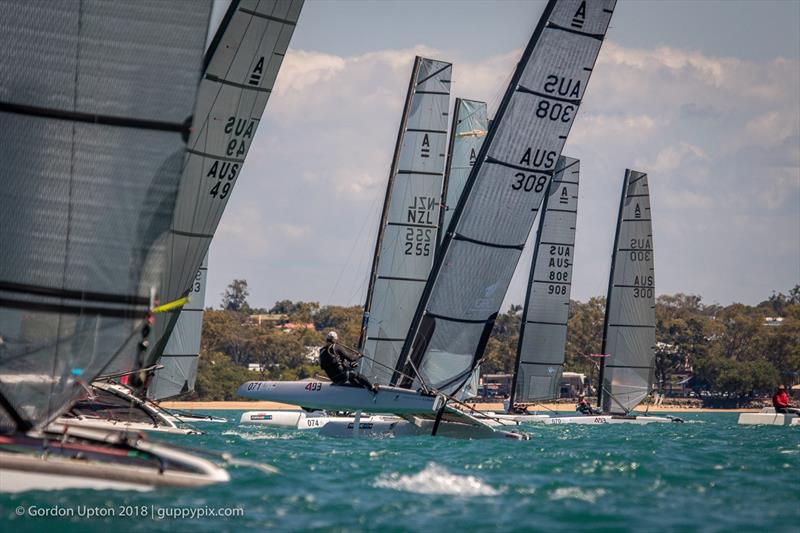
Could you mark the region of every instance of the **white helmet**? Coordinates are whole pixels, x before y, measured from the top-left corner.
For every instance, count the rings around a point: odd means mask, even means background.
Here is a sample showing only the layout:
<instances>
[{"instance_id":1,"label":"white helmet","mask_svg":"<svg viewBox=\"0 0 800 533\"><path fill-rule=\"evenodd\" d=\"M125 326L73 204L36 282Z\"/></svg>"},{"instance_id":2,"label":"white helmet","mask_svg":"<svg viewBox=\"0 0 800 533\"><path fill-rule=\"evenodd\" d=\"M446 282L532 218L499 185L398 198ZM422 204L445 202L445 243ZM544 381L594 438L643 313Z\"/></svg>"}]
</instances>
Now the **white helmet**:
<instances>
[{"instance_id":1,"label":"white helmet","mask_svg":"<svg viewBox=\"0 0 800 533\"><path fill-rule=\"evenodd\" d=\"M331 331L327 334L326 339L326 341L333 342L337 341L338 340L338 336L336 332L335 331Z\"/></svg>"}]
</instances>

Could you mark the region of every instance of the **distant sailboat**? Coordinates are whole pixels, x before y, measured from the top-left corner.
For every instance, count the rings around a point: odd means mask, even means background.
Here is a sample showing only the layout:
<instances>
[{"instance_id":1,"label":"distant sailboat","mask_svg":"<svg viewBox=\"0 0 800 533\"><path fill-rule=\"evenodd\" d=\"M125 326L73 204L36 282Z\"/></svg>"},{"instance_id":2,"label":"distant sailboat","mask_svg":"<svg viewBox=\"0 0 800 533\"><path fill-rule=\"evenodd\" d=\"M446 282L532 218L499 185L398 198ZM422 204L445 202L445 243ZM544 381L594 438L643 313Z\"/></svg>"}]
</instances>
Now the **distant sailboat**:
<instances>
[{"instance_id":1,"label":"distant sailboat","mask_svg":"<svg viewBox=\"0 0 800 533\"><path fill-rule=\"evenodd\" d=\"M0 403L0 491L68 488L144 489L159 486L195 486L229 480L227 472L206 459L129 434L51 424L116 357L133 359L145 349L150 331L148 321L164 267L165 244L186 150L187 119L194 106L209 13L207 4L175 1L152 4L86 2L76 3L22 2L5 6L0 23L0 123L0 150L2 154L0 204Z\"/></svg>"},{"instance_id":2,"label":"distant sailboat","mask_svg":"<svg viewBox=\"0 0 800 533\"><path fill-rule=\"evenodd\" d=\"M648 176L642 172L626 170L619 208L606 304L602 353L607 355L601 359L598 404L603 409L600 415L554 417L547 419L546 423L578 423L583 424L672 422L682 420L672 417L636 415L631 413L651 392L654 379L656 318L653 243Z\"/></svg>"},{"instance_id":3,"label":"distant sailboat","mask_svg":"<svg viewBox=\"0 0 800 533\"><path fill-rule=\"evenodd\" d=\"M367 412L405 413L430 417L432 408L437 412L431 430L434 435L443 416L470 416L431 398L434 393L450 393L460 390L473 375L524 244L581 101L614 8L614 0L591 3L550 0L547 5L511 81L454 212L421 299L390 382L400 387L383 387L375 394L361 388L274 382L247 382L240 387L238 395L325 409L347 408Z\"/></svg>"},{"instance_id":4,"label":"distant sailboat","mask_svg":"<svg viewBox=\"0 0 800 533\"><path fill-rule=\"evenodd\" d=\"M167 246L167 267L164 272L162 301L174 301L188 296L187 305L156 317L154 341L146 352L117 358L100 379L116 381L115 386L103 386L104 394L112 394L143 408L143 399L160 400L193 391L197 372L202 324L202 314L208 247L233 189L270 95L302 8L303 0L276 1L232 0L217 29L208 39L204 63L204 74L200 82L186 158L172 218L172 227ZM216 417L166 412L150 400L146 408L159 414L149 429L162 432L167 424L175 427L175 421L220 422L225 420ZM93 415L74 413L72 423L95 426L101 425L100 410ZM91 413L92 394L78 406L80 413ZM129 420L111 420L115 425ZM148 379L140 374L154 374Z\"/></svg>"},{"instance_id":5,"label":"distant sailboat","mask_svg":"<svg viewBox=\"0 0 800 533\"><path fill-rule=\"evenodd\" d=\"M565 352L571 288L578 200L580 164L577 159L561 156L542 208L542 214L533 250L531 267L520 329L516 362L510 397L510 406L528 405L558 398ZM546 417L547 415L511 414L518 421L533 421L532 417Z\"/></svg>"},{"instance_id":6,"label":"distant sailboat","mask_svg":"<svg viewBox=\"0 0 800 533\"><path fill-rule=\"evenodd\" d=\"M445 166L445 158L452 65L446 62L419 57L415 59L391 168L365 303L363 335L359 348L364 355L360 371L374 383L388 384L433 262L436 248Z\"/></svg>"}]
</instances>

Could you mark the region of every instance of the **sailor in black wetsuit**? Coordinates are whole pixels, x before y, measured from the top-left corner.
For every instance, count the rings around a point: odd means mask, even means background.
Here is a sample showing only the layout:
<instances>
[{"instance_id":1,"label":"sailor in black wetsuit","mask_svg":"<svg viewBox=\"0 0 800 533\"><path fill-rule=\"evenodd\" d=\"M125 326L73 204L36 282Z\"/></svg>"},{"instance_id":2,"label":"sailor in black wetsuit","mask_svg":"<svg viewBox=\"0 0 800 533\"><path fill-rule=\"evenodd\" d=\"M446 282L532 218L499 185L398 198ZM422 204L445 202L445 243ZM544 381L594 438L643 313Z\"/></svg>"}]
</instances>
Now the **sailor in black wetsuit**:
<instances>
[{"instance_id":1,"label":"sailor in black wetsuit","mask_svg":"<svg viewBox=\"0 0 800 533\"><path fill-rule=\"evenodd\" d=\"M366 388L374 392L378 392L378 385L371 383L357 372L358 362L361 356L357 353L341 345L337 344L338 336L336 332L330 331L326 337L326 344L320 351L320 365L334 384L341 385L350 384Z\"/></svg>"},{"instance_id":2,"label":"sailor in black wetsuit","mask_svg":"<svg viewBox=\"0 0 800 533\"><path fill-rule=\"evenodd\" d=\"M589 403L588 403L584 394L580 394L578 403L576 406L576 411L584 415L591 415L600 414L598 411L593 409Z\"/></svg>"}]
</instances>

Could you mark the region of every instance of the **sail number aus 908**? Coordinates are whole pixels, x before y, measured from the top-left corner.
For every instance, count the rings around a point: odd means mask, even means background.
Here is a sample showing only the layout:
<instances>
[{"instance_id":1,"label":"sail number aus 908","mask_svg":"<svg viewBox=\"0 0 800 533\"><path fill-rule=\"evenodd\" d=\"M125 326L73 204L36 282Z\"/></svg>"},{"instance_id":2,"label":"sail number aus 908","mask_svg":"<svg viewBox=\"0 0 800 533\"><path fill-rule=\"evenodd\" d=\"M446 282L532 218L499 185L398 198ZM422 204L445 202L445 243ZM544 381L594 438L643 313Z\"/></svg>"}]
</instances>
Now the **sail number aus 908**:
<instances>
[{"instance_id":1,"label":"sail number aus 908","mask_svg":"<svg viewBox=\"0 0 800 533\"><path fill-rule=\"evenodd\" d=\"M547 176L530 174L526 174L522 172L518 172L513 177L517 180L510 186L515 190L523 190L526 192L534 191L538 193L543 191L547 183Z\"/></svg>"}]
</instances>

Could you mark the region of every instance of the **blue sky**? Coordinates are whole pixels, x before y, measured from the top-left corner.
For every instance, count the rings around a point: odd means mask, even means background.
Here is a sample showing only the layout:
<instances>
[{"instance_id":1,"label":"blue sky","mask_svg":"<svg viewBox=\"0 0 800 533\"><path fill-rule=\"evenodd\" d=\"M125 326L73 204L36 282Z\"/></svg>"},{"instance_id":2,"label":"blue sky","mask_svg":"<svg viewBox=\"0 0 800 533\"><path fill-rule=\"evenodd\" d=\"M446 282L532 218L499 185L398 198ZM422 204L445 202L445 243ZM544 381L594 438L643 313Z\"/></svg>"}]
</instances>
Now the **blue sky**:
<instances>
[{"instance_id":1,"label":"blue sky","mask_svg":"<svg viewBox=\"0 0 800 533\"><path fill-rule=\"evenodd\" d=\"M699 293L707 303L756 303L775 290L785 291L800 281L800 2L671 1L619 1L606 41L564 154L580 158L582 173L572 296L582 300L605 293L621 181L626 166L649 172L652 192L657 293ZM414 2L307 1L270 102L211 249L207 306L217 306L225 286L235 277L249 280L251 305L268 306L278 299L308 300L344 305L362 303L391 157L413 57L417 54L453 62L453 95L487 100L493 113L544 3L534 2ZM526 253L505 302L522 302L529 257Z\"/></svg>"}]
</instances>

